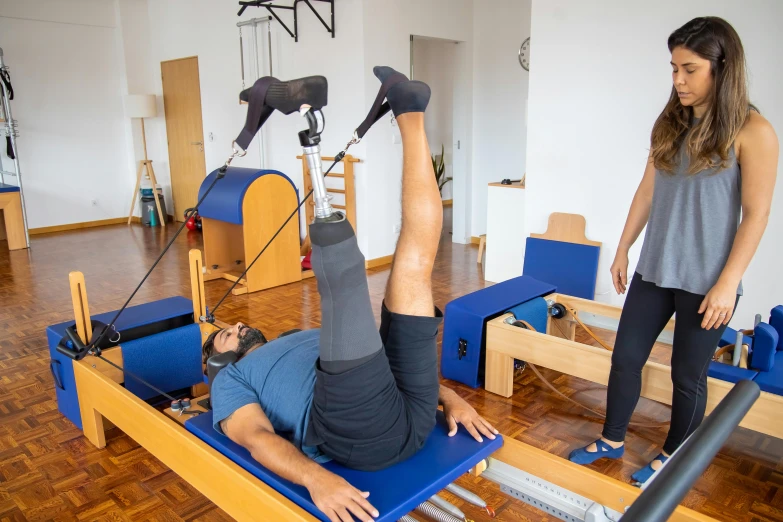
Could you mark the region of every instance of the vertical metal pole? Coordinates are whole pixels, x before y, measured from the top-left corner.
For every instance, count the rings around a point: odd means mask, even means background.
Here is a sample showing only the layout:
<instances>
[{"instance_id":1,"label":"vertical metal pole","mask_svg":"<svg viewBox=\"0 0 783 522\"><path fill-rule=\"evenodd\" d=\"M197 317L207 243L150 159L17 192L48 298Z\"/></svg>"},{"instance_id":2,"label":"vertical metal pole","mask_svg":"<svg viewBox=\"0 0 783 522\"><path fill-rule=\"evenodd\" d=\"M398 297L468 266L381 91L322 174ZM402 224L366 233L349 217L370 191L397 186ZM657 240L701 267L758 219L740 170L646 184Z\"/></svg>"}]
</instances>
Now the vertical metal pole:
<instances>
[{"instance_id":1,"label":"vertical metal pole","mask_svg":"<svg viewBox=\"0 0 783 522\"><path fill-rule=\"evenodd\" d=\"M28 224L22 177L20 169L18 149L16 145L15 127L15 123L13 119L9 97L9 93L7 90L4 82L0 81L2 88L2 96L7 126L9 131L11 146L14 153L14 165L20 192L20 196L27 248L30 248L30 242L28 228ZM4 63L2 47L0 50L0 70L8 70Z\"/></svg>"},{"instance_id":2,"label":"vertical metal pole","mask_svg":"<svg viewBox=\"0 0 783 522\"><path fill-rule=\"evenodd\" d=\"M244 60L244 51L243 44L242 29L240 25L239 30L240 56L241 69L242 89L245 90L245 81Z\"/></svg>"},{"instance_id":3,"label":"vertical metal pole","mask_svg":"<svg viewBox=\"0 0 783 522\"><path fill-rule=\"evenodd\" d=\"M271 19L267 19L267 30L269 65L270 76L274 76L273 70L272 55L272 46L271 23Z\"/></svg>"}]
</instances>

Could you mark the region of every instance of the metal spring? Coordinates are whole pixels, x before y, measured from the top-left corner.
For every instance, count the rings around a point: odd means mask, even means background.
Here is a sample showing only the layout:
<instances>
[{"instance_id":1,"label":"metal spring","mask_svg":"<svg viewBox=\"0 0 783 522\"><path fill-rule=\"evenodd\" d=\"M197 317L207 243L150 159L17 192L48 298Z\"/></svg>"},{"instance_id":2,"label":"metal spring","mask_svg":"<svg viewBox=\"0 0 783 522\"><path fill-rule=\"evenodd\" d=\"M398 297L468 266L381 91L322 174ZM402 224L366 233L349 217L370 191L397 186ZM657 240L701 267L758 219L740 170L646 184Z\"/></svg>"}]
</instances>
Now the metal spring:
<instances>
[{"instance_id":1,"label":"metal spring","mask_svg":"<svg viewBox=\"0 0 783 522\"><path fill-rule=\"evenodd\" d=\"M415 511L428 517L437 522L464 522L464 521L456 517L441 510L441 509L429 502L424 502L417 507Z\"/></svg>"}]
</instances>

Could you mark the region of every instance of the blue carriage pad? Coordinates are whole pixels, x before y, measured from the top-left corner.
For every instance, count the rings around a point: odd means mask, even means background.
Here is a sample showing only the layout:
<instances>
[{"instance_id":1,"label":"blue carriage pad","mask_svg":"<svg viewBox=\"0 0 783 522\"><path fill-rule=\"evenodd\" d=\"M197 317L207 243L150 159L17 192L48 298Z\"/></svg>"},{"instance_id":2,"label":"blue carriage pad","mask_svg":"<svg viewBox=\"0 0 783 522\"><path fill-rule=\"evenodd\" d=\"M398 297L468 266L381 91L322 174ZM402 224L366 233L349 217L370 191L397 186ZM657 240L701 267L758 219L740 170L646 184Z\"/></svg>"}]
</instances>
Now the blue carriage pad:
<instances>
[{"instance_id":1,"label":"blue carriage pad","mask_svg":"<svg viewBox=\"0 0 783 522\"><path fill-rule=\"evenodd\" d=\"M160 393L131 376L136 376L165 392L169 392L188 387L203 381L201 342L201 332L198 323L185 326L147 336L121 344L126 389L140 398L145 400L160 395Z\"/></svg>"},{"instance_id":2,"label":"blue carriage pad","mask_svg":"<svg viewBox=\"0 0 783 522\"><path fill-rule=\"evenodd\" d=\"M783 395L783 352L778 352L775 356L775 363L771 370L767 372L759 372L754 380L759 386L761 390L778 395Z\"/></svg>"},{"instance_id":3,"label":"blue carriage pad","mask_svg":"<svg viewBox=\"0 0 783 522\"><path fill-rule=\"evenodd\" d=\"M559 293L591 300L594 299L600 250L598 246L587 245L528 237L526 241L526 248L524 258L523 275L530 276L541 281L546 281L556 286Z\"/></svg>"},{"instance_id":4,"label":"blue carriage pad","mask_svg":"<svg viewBox=\"0 0 783 522\"><path fill-rule=\"evenodd\" d=\"M225 177L217 182L202 203L198 211L200 216L214 220L236 224L243 224L243 201L245 193L255 180L265 175L276 175L281 176L287 180L296 194L298 203L298 192L294 183L289 177L279 171L236 167L228 167ZM205 178L199 189L199 201L203 197L217 175L219 169L216 169Z\"/></svg>"},{"instance_id":5,"label":"blue carriage pad","mask_svg":"<svg viewBox=\"0 0 783 522\"><path fill-rule=\"evenodd\" d=\"M778 340L777 349L778 351L783 350L783 305L779 305L772 309L770 313L769 324L777 331L778 335Z\"/></svg>"},{"instance_id":6,"label":"blue carriage pad","mask_svg":"<svg viewBox=\"0 0 783 522\"><path fill-rule=\"evenodd\" d=\"M448 437L448 429L442 413L438 411L438 421L434 430L421 450L411 458L382 471L368 472L353 470L330 461L323 465L326 469L342 477L359 490L370 492L369 500L380 514L376 522L387 522L396 521L452 482L482 460L490 456L502 446L502 437L498 436L494 441L487 439L482 443L476 442L462 427L454 437ZM320 520L329 521L313 503L307 489L283 479L262 466L252 458L247 450L215 431L212 425L212 413L208 412L188 420L185 425L189 431L253 475L276 490Z\"/></svg>"},{"instance_id":7,"label":"blue carriage pad","mask_svg":"<svg viewBox=\"0 0 783 522\"><path fill-rule=\"evenodd\" d=\"M20 190L18 186L11 185L0 183L0 193L20 192Z\"/></svg>"},{"instance_id":8,"label":"blue carriage pad","mask_svg":"<svg viewBox=\"0 0 783 522\"><path fill-rule=\"evenodd\" d=\"M728 382L735 383L739 382L741 380L754 380L759 373L758 371L736 367L728 364L712 361L711 360L708 371L708 376L714 378Z\"/></svg>"}]
</instances>

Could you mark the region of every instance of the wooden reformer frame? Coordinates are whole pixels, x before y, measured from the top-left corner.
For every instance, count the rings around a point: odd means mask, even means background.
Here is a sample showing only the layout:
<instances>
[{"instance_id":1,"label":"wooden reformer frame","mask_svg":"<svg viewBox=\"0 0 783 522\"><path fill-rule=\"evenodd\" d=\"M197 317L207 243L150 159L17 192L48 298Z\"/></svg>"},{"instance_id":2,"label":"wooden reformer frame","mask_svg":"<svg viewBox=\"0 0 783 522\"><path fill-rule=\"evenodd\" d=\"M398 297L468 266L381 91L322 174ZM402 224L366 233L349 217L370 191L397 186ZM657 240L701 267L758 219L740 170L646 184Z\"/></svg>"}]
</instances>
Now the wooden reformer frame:
<instances>
[{"instance_id":1,"label":"wooden reformer frame","mask_svg":"<svg viewBox=\"0 0 783 522\"><path fill-rule=\"evenodd\" d=\"M506 397L512 396L513 386L514 360L520 360L603 385L607 385L611 363L611 351L574 341L575 323L569 313L564 319L547 318L547 333L528 330L507 324L505 320L513 315L505 314L487 322L485 390ZM739 425L773 437L783 438L783 423L777 415L783 410L783 397L762 391L760 397ZM671 405L672 395L671 367L663 364L647 361L642 372L642 385L641 396L667 405ZM580 313L592 314L612 319L619 319L622 308L560 294L551 294L545 298ZM707 381L708 393L706 414L710 413L735 384L709 377ZM675 327L673 318L664 329L670 331Z\"/></svg>"},{"instance_id":2,"label":"wooden reformer frame","mask_svg":"<svg viewBox=\"0 0 783 522\"><path fill-rule=\"evenodd\" d=\"M94 357L88 356L73 364L84 435L95 447L102 448L106 445L105 430L111 425L116 426L236 520L243 521L257 520L260 513L268 520L312 521L317 519L186 430L171 412L165 413L154 408L121 386L124 377L122 372ZM500 462L585 497L620 514L641 494L641 490L511 438L505 438L503 447L471 471L477 476ZM73 271L70 281L77 332L84 342L91 337L91 329L89 309L83 274ZM201 251L191 249L189 257L194 315L196 319L205 314L204 288ZM517 339L516 334L533 334L493 320L493 354L498 352L504 342ZM679 506L670 519L677 522L706 522L714 519ZM122 354L119 346L102 351L102 355L122 367ZM199 323L204 338L219 327L208 323ZM501 333L507 341L498 340L497 332ZM204 393L203 386L200 392L194 389L193 394Z\"/></svg>"}]
</instances>

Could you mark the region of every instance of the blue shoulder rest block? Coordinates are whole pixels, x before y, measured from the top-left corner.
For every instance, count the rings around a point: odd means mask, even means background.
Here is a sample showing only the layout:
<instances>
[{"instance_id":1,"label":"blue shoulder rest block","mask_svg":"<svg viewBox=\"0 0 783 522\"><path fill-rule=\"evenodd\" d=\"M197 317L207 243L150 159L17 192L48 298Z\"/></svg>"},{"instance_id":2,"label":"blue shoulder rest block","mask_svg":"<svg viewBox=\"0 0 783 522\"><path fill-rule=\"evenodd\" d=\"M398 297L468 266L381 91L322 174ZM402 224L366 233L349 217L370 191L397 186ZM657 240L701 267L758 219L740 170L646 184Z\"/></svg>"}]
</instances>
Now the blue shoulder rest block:
<instances>
[{"instance_id":1,"label":"blue shoulder rest block","mask_svg":"<svg viewBox=\"0 0 783 522\"><path fill-rule=\"evenodd\" d=\"M560 294L594 300L599 257L601 247L529 237L526 240L526 248L524 258L523 274L540 280L549 282L556 286Z\"/></svg>"},{"instance_id":2,"label":"blue shoulder rest block","mask_svg":"<svg viewBox=\"0 0 783 522\"><path fill-rule=\"evenodd\" d=\"M198 324L188 325L141 338L121 344L126 389L142 399L147 399L160 395L157 391L129 376L128 373L137 376L166 393L188 387L203 381L201 343L201 332Z\"/></svg>"},{"instance_id":3,"label":"blue shoulder rest block","mask_svg":"<svg viewBox=\"0 0 783 522\"><path fill-rule=\"evenodd\" d=\"M442 413L438 411L438 421L433 432L421 450L411 458L384 470L375 472L364 472L350 469L333 462L323 464L326 469L342 477L359 490L370 492L369 500L380 513L375 522L387 522L396 521L433 495L440 491L479 462L488 457L502 446L502 437L498 436L494 441L487 439L482 443L475 441L462 427L454 437L447 437L448 430ZM321 511L314 505L307 489L283 479L262 466L252 458L247 450L215 431L212 425L212 413L208 412L190 419L184 424L189 431L253 475L258 478L319 519L329 521Z\"/></svg>"},{"instance_id":4,"label":"blue shoulder rest block","mask_svg":"<svg viewBox=\"0 0 783 522\"><path fill-rule=\"evenodd\" d=\"M11 185L5 184L0 183L0 193L19 192L20 190L18 186Z\"/></svg>"},{"instance_id":5,"label":"blue shoulder rest block","mask_svg":"<svg viewBox=\"0 0 783 522\"><path fill-rule=\"evenodd\" d=\"M504 313L516 305L556 292L555 286L540 281L529 276L521 276L485 288L456 299L446 305L444 323L441 363L441 372L443 377L457 381L475 388L481 385L484 377L485 329L486 322Z\"/></svg>"},{"instance_id":6,"label":"blue shoulder rest block","mask_svg":"<svg viewBox=\"0 0 783 522\"><path fill-rule=\"evenodd\" d=\"M708 376L714 378L732 383L736 383L742 380L754 380L759 373L758 371L736 367L728 364L711 361L708 370Z\"/></svg>"},{"instance_id":7,"label":"blue shoulder rest block","mask_svg":"<svg viewBox=\"0 0 783 522\"><path fill-rule=\"evenodd\" d=\"M777 350L779 351L783 350L783 305L779 305L772 309L770 315L769 324L777 331L778 335L778 339Z\"/></svg>"},{"instance_id":8,"label":"blue shoulder rest block","mask_svg":"<svg viewBox=\"0 0 783 522\"><path fill-rule=\"evenodd\" d=\"M762 322L755 326L754 331L753 348L748 366L763 372L771 372L775 363L778 343L779 339L778 332L770 325Z\"/></svg>"},{"instance_id":9,"label":"blue shoulder rest block","mask_svg":"<svg viewBox=\"0 0 783 522\"><path fill-rule=\"evenodd\" d=\"M298 198L298 192L293 182L283 173L273 170L264 170L236 167L229 167L224 178L217 182L199 208L199 215L206 218L236 224L243 224L243 201L246 191L255 180L264 175L276 175L284 177L291 185ZM198 196L200 200L217 175L218 169L206 176L200 187Z\"/></svg>"}]
</instances>

